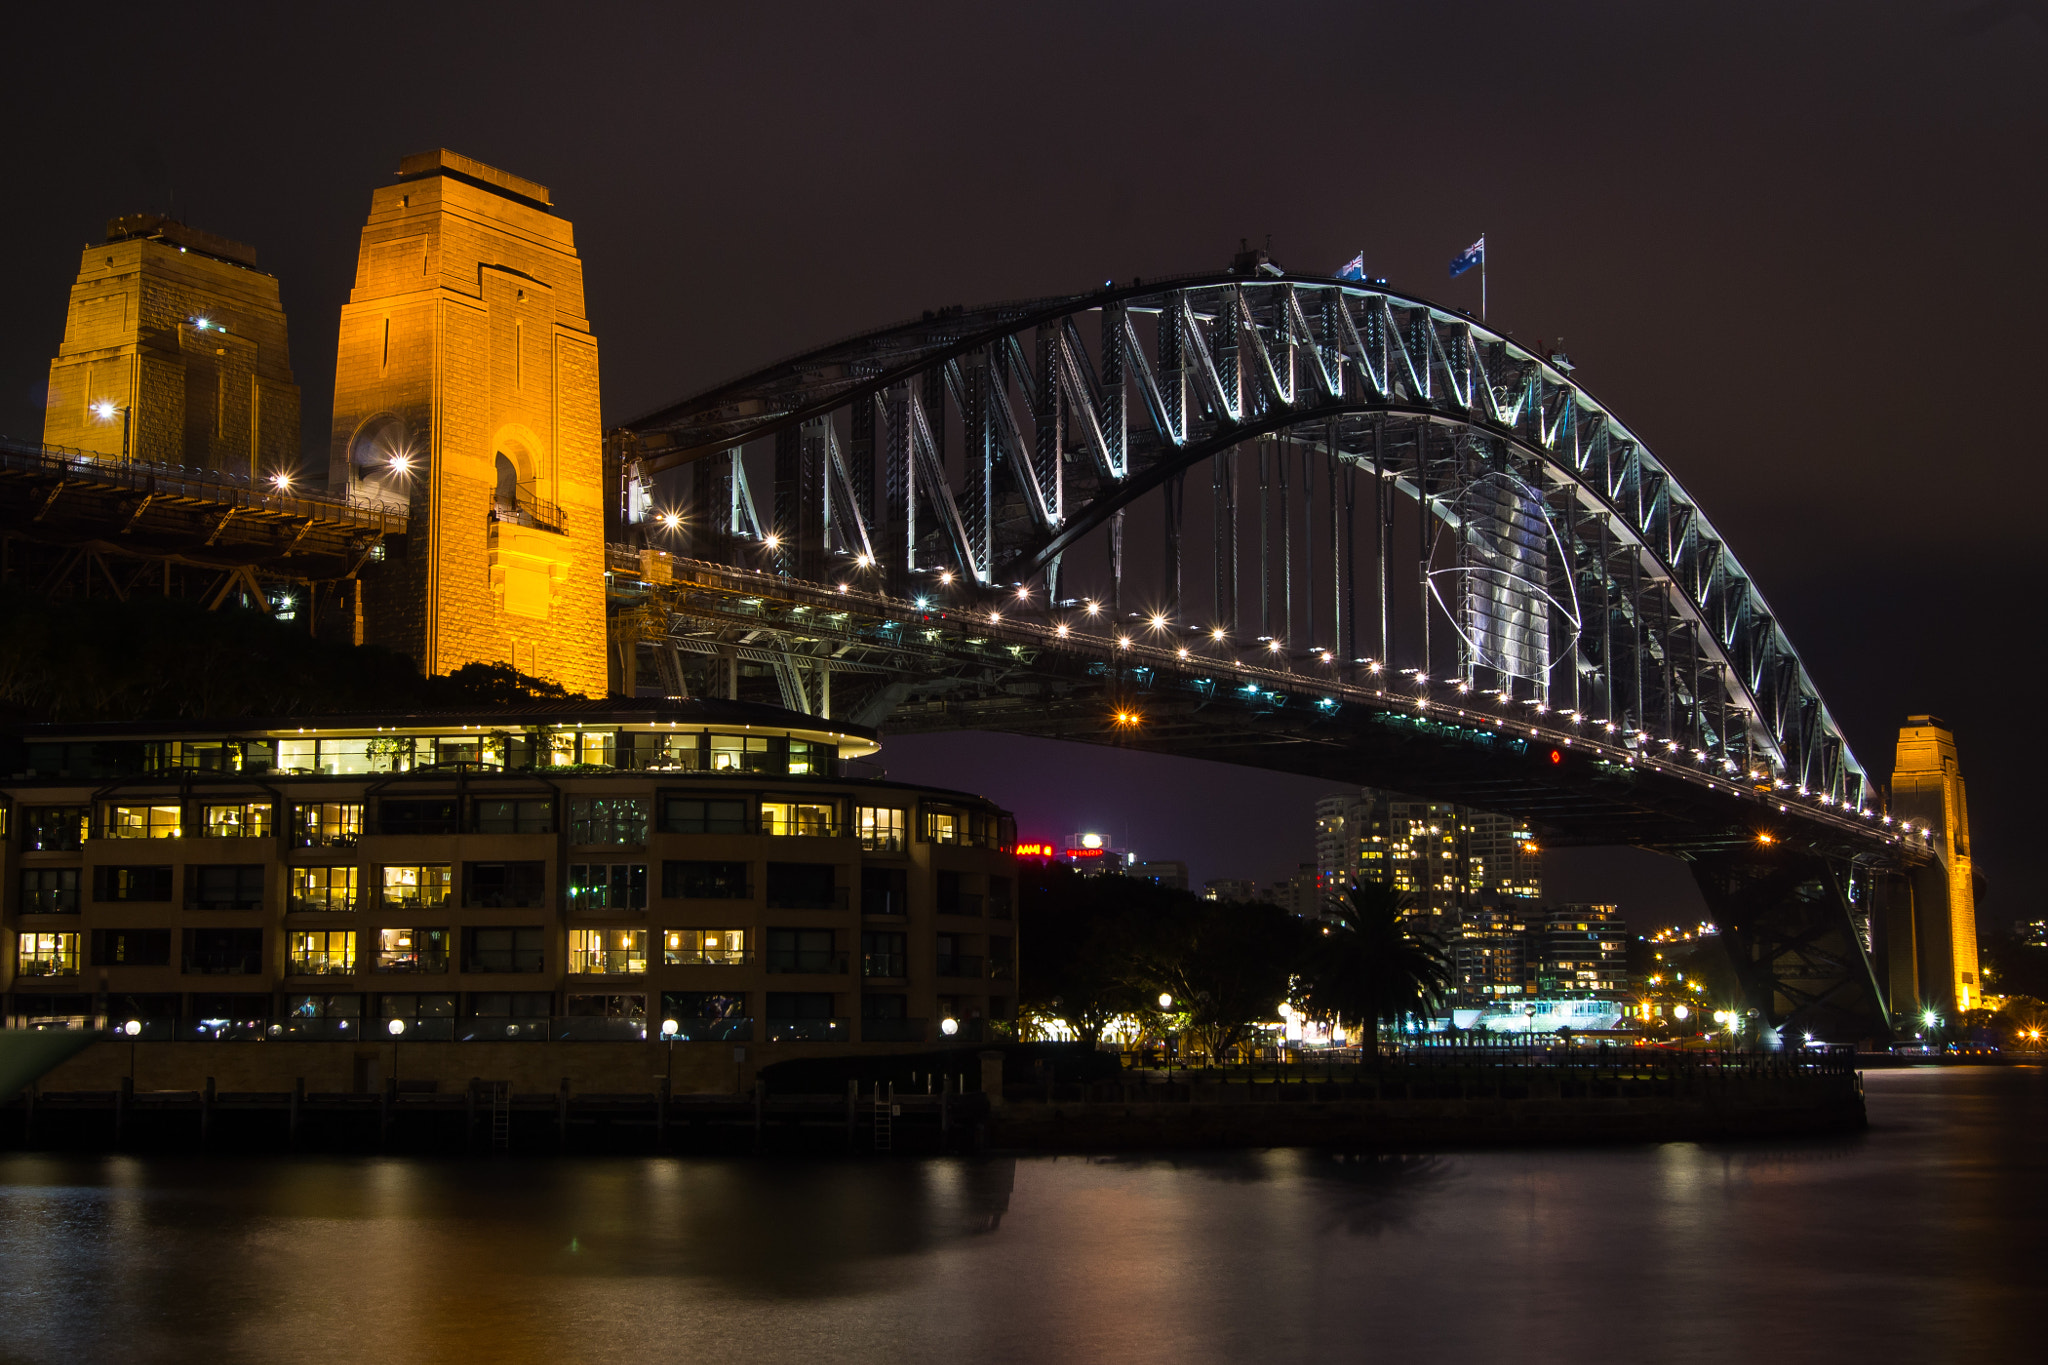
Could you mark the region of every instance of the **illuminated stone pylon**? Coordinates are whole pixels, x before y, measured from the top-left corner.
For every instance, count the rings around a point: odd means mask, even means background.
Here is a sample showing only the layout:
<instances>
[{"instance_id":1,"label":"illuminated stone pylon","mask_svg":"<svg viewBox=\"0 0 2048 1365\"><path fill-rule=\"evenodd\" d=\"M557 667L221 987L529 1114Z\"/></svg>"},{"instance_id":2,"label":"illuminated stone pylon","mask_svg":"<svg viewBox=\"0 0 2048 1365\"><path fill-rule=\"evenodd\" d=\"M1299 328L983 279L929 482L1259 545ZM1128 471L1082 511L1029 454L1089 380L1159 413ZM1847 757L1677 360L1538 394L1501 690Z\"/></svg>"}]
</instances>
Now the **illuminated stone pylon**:
<instances>
[{"instance_id":1,"label":"illuminated stone pylon","mask_svg":"<svg viewBox=\"0 0 2048 1365\"><path fill-rule=\"evenodd\" d=\"M340 323L329 486L410 504L410 533L380 561L366 565L362 638L408 653L428 674L448 673L470 662L505 663L591 696L606 692L602 448L597 347L585 316L582 271L569 222L552 214L548 188L442 149L404 159L395 183L374 190L370 217L362 233L356 282Z\"/></svg>"},{"instance_id":2,"label":"illuminated stone pylon","mask_svg":"<svg viewBox=\"0 0 2048 1365\"><path fill-rule=\"evenodd\" d=\"M134 215L109 221L104 243L85 248L69 302L64 337L50 370L43 443L116 458L222 471L259 479L297 471L300 459L299 392L293 380L278 280L256 269L255 249L157 215Z\"/></svg>"},{"instance_id":3,"label":"illuminated stone pylon","mask_svg":"<svg viewBox=\"0 0 2048 1365\"><path fill-rule=\"evenodd\" d=\"M1899 940L1908 926L1898 919L1892 949L1892 1007L1896 1015L1920 1004L1945 1011L1975 1009L1982 1003L1967 806L1952 733L1939 718L1913 715L1900 731L1892 783L1892 812L1896 817L1933 830L1938 863L1912 874L1911 951Z\"/></svg>"}]
</instances>

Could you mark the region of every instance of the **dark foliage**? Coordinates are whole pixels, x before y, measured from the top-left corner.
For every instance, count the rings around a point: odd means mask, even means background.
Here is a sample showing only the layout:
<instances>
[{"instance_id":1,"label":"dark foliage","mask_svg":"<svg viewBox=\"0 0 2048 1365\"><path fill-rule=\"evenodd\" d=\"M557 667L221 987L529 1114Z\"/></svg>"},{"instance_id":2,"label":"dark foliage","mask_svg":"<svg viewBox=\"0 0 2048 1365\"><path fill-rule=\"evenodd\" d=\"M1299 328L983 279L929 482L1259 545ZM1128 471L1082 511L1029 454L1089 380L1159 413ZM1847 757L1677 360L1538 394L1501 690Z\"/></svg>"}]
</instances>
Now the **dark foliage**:
<instances>
[{"instance_id":1,"label":"dark foliage","mask_svg":"<svg viewBox=\"0 0 2048 1365\"><path fill-rule=\"evenodd\" d=\"M53 601L30 593L0 593L0 713L15 720L72 722L284 716L387 709L481 707L568 695L557 684L527 677L503 665L471 664L446 677L422 678L411 659L387 650L313 637L298 627L243 608L209 611L186 601L154 598Z\"/></svg>"},{"instance_id":2,"label":"dark foliage","mask_svg":"<svg viewBox=\"0 0 2048 1365\"><path fill-rule=\"evenodd\" d=\"M1383 882L1356 883L1343 896L1331 898L1307 959L1301 1002L1312 1017L1350 1020L1362 1035L1361 1045L1369 1055L1377 1050L1379 1024L1397 1024L1409 1016L1427 1013L1448 999L1453 977L1442 947L1430 938L1410 931L1408 895Z\"/></svg>"}]
</instances>

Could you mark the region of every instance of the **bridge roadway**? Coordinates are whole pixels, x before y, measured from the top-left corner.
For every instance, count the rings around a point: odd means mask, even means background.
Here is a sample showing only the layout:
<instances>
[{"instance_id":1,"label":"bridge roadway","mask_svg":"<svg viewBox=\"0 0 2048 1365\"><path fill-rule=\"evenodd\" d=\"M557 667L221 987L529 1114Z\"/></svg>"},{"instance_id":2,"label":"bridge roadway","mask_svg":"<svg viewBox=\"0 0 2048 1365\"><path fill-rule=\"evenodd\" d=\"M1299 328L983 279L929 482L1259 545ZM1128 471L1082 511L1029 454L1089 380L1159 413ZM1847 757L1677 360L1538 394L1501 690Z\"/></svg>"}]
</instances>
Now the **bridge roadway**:
<instances>
[{"instance_id":1,"label":"bridge roadway","mask_svg":"<svg viewBox=\"0 0 2048 1365\"><path fill-rule=\"evenodd\" d=\"M117 460L82 451L0 440L0 577L50 593L70 590L124 598L137 590L198 597L216 608L236 592L267 611L280 584L339 583L350 579L380 544L407 531L408 508L361 496L259 484L230 472ZM190 579L173 590L174 573Z\"/></svg>"},{"instance_id":2,"label":"bridge roadway","mask_svg":"<svg viewBox=\"0 0 2048 1365\"><path fill-rule=\"evenodd\" d=\"M1841 858L1894 861L1932 856L1926 830L1907 831L1872 807L1860 811L1758 774L1726 772L1707 758L1597 719L1452 685L1434 687L1391 676L1374 660L1354 669L1257 664L1200 633L1156 627L1136 615L1118 624L1082 609L1051 611L1028 603L1008 611L907 600L847 584L824 584L613 545L610 554L613 601L627 610L653 608L666 618L646 621L646 639L666 635L711 653L728 650L877 681L843 717L887 725L891 733L991 730L1233 762L1466 804L1527 819L1555 844L1630 844L1686 857L1775 844Z\"/></svg>"}]
</instances>

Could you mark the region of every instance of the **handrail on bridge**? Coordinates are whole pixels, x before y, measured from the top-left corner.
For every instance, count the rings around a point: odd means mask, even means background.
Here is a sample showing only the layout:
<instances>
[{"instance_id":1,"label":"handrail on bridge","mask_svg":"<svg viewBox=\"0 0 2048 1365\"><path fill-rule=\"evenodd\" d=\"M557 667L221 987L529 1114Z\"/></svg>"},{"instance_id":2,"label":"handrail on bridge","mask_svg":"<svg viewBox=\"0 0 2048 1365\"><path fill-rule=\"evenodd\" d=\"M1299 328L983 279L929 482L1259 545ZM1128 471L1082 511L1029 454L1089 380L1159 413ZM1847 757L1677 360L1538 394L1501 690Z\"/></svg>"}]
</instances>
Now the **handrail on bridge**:
<instances>
[{"instance_id":1,"label":"handrail on bridge","mask_svg":"<svg viewBox=\"0 0 2048 1365\"><path fill-rule=\"evenodd\" d=\"M403 531L409 515L408 506L349 492L338 493L324 490L289 491L277 487L267 488L248 477L228 471L195 469L169 464L124 460L78 449L32 444L0 437L0 468L79 479L153 494L191 498L318 521L343 521L384 531Z\"/></svg>"}]
</instances>

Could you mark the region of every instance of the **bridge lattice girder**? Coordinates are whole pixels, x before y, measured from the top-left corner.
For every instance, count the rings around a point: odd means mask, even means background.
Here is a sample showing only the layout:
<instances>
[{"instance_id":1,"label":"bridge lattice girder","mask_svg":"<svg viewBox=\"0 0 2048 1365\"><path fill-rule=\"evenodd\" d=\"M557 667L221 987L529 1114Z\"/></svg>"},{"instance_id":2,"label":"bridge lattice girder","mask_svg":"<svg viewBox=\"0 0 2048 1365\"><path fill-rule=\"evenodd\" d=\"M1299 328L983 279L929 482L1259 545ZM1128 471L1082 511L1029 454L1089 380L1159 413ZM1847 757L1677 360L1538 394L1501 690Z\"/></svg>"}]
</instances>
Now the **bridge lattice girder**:
<instances>
[{"instance_id":1,"label":"bridge lattice girder","mask_svg":"<svg viewBox=\"0 0 2048 1365\"><path fill-rule=\"evenodd\" d=\"M1325 463L1333 508L1343 480L1344 536L1331 518L1328 562L1341 565L1324 607L1337 656L1430 672L1439 660L1372 628L1342 576L1361 567L1343 549L1362 477L1371 479L1376 534L1384 538L1397 494L1455 538L1463 492L1490 473L1505 473L1538 491L1562 555L1542 589L1580 609L1558 658L1567 683L1539 682L1538 697L1621 722L1628 731L1856 808L1875 801L1866 776L1770 607L1708 518L1641 440L1556 364L1461 314L1362 283L1258 274L1191 277L987 308L951 309L820 348L627 423L621 433L627 467L649 481L678 466L695 466L688 551L735 564L771 540L778 571L817 582L870 565L884 587L903 596L932 586L941 572L957 577L956 603L1022 583L1059 591L1062 556L1099 531L1109 534L1119 607L1123 515L1155 491L1167 509L1166 605L1181 612L1179 495L1188 474L1208 464L1216 503L1215 605L1241 637L1237 451L1282 436ZM773 442L774 507L763 517L747 480L745 450L753 442ZM1382 547L1376 569L1384 624L1392 568ZM1269 587L1261 591L1261 634L1271 632Z\"/></svg>"}]
</instances>

